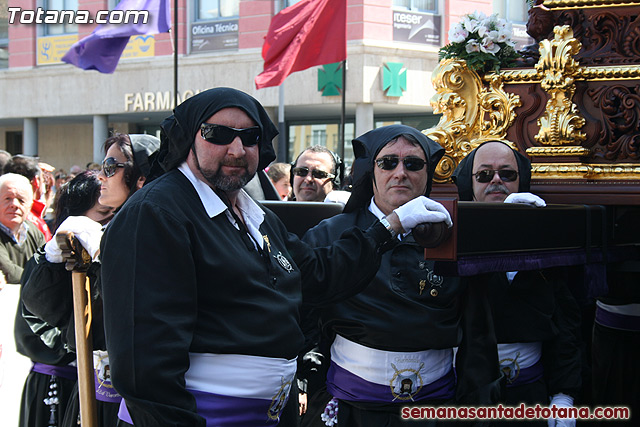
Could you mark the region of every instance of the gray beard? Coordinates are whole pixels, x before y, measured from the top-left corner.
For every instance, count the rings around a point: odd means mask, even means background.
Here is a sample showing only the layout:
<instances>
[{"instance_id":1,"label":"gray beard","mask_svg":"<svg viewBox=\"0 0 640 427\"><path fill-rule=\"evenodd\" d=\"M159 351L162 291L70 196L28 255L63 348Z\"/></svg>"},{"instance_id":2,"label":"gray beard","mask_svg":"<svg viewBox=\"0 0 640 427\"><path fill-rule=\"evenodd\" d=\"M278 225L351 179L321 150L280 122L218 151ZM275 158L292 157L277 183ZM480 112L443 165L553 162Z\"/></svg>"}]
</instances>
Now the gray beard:
<instances>
[{"instance_id":1,"label":"gray beard","mask_svg":"<svg viewBox=\"0 0 640 427\"><path fill-rule=\"evenodd\" d=\"M218 169L214 172L205 171L201 168L195 148L194 144L192 148L197 168L200 173L213 188L226 192L233 192L241 189L254 177L249 172L246 161L245 159L240 159L234 162L233 166L243 166L246 172L241 175L233 176L224 175L222 172L223 163L221 163Z\"/></svg>"},{"instance_id":2,"label":"gray beard","mask_svg":"<svg viewBox=\"0 0 640 427\"><path fill-rule=\"evenodd\" d=\"M242 175L236 176L230 176L222 174L220 169L214 173L205 173L200 167L199 170L205 179L216 189L226 192L231 192L239 190L245 186L252 178L248 171Z\"/></svg>"}]
</instances>

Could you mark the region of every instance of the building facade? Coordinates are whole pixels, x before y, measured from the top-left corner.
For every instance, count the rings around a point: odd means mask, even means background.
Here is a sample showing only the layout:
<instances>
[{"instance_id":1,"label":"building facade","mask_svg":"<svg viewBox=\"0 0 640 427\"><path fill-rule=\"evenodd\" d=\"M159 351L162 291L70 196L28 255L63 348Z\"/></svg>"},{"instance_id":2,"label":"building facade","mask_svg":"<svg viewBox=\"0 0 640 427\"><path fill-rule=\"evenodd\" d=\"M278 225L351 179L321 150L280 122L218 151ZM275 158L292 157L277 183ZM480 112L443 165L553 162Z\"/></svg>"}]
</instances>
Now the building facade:
<instances>
[{"instance_id":1,"label":"building facade","mask_svg":"<svg viewBox=\"0 0 640 427\"><path fill-rule=\"evenodd\" d=\"M526 1L507 0L347 0L347 63L344 83L340 64L328 64L289 75L282 86L257 90L253 79L263 70L261 48L272 16L285 5L278 0L178 0L177 79L174 64L174 35L169 33L132 37L114 73L110 74L82 70L59 60L73 43L90 34L95 25L61 23L37 23L37 12L55 10L95 15L100 11L114 9L116 0L0 0L0 149L37 156L56 167L68 170L73 164L82 165L103 159L102 143L111 132L159 134L159 123L171 113L175 101L174 90L176 79L178 102L210 87L229 86L248 92L263 104L284 133L275 140L279 161L289 161L308 145L321 144L344 155L347 165L351 163L351 139L377 126L401 122L423 130L435 125L439 118L433 115L429 100L434 94L430 75L438 62L438 49L447 43L447 30L465 14L476 10L489 14L495 11L512 21L516 36L525 41ZM342 89L344 90L345 144L341 146ZM174 16L174 1L170 0L172 21Z\"/></svg>"}]
</instances>

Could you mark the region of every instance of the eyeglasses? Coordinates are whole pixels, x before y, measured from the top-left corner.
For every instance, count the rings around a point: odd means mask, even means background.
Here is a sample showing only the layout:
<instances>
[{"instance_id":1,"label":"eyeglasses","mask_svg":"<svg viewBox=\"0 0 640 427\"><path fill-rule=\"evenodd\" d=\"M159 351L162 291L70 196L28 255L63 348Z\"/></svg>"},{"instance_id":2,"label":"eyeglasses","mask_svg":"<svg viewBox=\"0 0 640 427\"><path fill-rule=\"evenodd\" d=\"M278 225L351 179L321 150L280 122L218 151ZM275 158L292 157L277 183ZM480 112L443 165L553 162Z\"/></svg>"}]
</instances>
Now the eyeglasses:
<instances>
[{"instance_id":1,"label":"eyeglasses","mask_svg":"<svg viewBox=\"0 0 640 427\"><path fill-rule=\"evenodd\" d=\"M311 176L316 179L323 180L329 178L331 179L335 178L335 175L324 171L319 169L312 169L311 172ZM310 171L308 167L297 167L292 169L292 173L296 176L302 177L306 177Z\"/></svg>"},{"instance_id":2,"label":"eyeglasses","mask_svg":"<svg viewBox=\"0 0 640 427\"><path fill-rule=\"evenodd\" d=\"M502 182L511 182L516 180L518 176L518 172L514 170L507 169L495 170L489 169L478 171L478 172L472 175L475 176L477 182L482 183L487 183L491 181L497 172Z\"/></svg>"},{"instance_id":3,"label":"eyeglasses","mask_svg":"<svg viewBox=\"0 0 640 427\"><path fill-rule=\"evenodd\" d=\"M243 145L249 147L254 146L260 142L261 131L258 126L251 127L243 129L237 129L217 124L203 123L201 126L201 135L203 139L210 143L218 145L229 145L236 137L240 137Z\"/></svg>"},{"instance_id":4,"label":"eyeglasses","mask_svg":"<svg viewBox=\"0 0 640 427\"><path fill-rule=\"evenodd\" d=\"M118 163L116 159L112 157L107 157L109 158L105 158L102 164L102 171L107 178L114 176L117 171L117 168L124 168L126 165L126 163Z\"/></svg>"},{"instance_id":5,"label":"eyeglasses","mask_svg":"<svg viewBox=\"0 0 640 427\"><path fill-rule=\"evenodd\" d=\"M378 167L384 170L394 170L399 164L401 160L404 165L405 169L412 171L419 171L423 169L426 165L426 161L418 157L412 156L408 156L401 159L397 156L384 156L374 161Z\"/></svg>"}]
</instances>

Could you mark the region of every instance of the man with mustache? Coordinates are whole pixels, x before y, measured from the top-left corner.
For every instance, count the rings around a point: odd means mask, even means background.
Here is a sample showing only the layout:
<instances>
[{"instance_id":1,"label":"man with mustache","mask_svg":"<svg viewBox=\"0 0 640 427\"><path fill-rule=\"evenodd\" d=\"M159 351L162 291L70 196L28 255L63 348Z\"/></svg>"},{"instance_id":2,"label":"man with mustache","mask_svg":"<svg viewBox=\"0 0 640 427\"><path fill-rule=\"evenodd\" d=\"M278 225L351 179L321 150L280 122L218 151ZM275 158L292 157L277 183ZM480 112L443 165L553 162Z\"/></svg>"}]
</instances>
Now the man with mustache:
<instances>
[{"instance_id":1,"label":"man with mustache","mask_svg":"<svg viewBox=\"0 0 640 427\"><path fill-rule=\"evenodd\" d=\"M581 365L579 339L580 313L578 305L566 285L566 269L558 268L543 270L495 273L489 280L489 299L495 327L500 365L507 381L506 391L501 402L512 407L523 403L532 406L542 404L571 407L581 388ZM453 175L461 201L520 203L541 207L545 206L544 200L528 192L531 178L531 164L527 158L502 141L487 141L480 145L462 160ZM526 421L528 425L568 427L575 426L575 419L557 419Z\"/></svg>"},{"instance_id":2,"label":"man with mustache","mask_svg":"<svg viewBox=\"0 0 640 427\"><path fill-rule=\"evenodd\" d=\"M295 425L295 405L291 420L283 415L296 369L296 358L305 341L299 322L302 301L312 306L331 303L348 297L366 287L377 270L386 245L397 233L408 231L420 223L451 221L446 210L436 211L423 197L406 204L364 230L349 230L329 246L314 250L288 231L275 214L257 204L242 187L276 158L272 141L278 132L260 103L248 94L231 88L215 88L196 94L175 108L173 114L162 122L162 140L157 160L164 173L133 195L109 224L101 242L101 280L104 305L105 332L114 387L124 398L119 418L136 426L229 427Z\"/></svg>"}]
</instances>

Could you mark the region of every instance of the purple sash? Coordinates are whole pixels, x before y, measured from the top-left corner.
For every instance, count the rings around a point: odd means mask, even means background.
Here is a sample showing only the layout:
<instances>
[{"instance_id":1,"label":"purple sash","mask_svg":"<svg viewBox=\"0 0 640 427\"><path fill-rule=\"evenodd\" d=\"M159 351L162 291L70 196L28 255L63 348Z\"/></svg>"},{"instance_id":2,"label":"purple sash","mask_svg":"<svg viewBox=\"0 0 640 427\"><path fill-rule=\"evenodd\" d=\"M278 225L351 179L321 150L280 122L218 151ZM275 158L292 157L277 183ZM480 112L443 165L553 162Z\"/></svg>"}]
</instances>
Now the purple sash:
<instances>
[{"instance_id":1,"label":"purple sash","mask_svg":"<svg viewBox=\"0 0 640 427\"><path fill-rule=\"evenodd\" d=\"M43 364L43 363L34 362L32 369L32 371L42 374L47 375L55 376L72 380L77 380L77 368L73 366L65 365L67 366L59 366Z\"/></svg>"},{"instance_id":2,"label":"purple sash","mask_svg":"<svg viewBox=\"0 0 640 427\"><path fill-rule=\"evenodd\" d=\"M506 384L507 388L519 386L532 383L542 378L544 371L542 363L540 359L535 363L528 367L520 369L517 375L511 380L508 379Z\"/></svg>"},{"instance_id":3,"label":"purple sash","mask_svg":"<svg viewBox=\"0 0 640 427\"><path fill-rule=\"evenodd\" d=\"M597 306L596 309L595 322L603 326L615 329L640 332L640 317L618 313L614 313Z\"/></svg>"},{"instance_id":4,"label":"purple sash","mask_svg":"<svg viewBox=\"0 0 640 427\"><path fill-rule=\"evenodd\" d=\"M117 392L114 388L111 382L110 378L106 379L99 379L97 375L94 370L95 389L95 393L96 399L103 402L112 403L121 403L122 398Z\"/></svg>"},{"instance_id":5,"label":"purple sash","mask_svg":"<svg viewBox=\"0 0 640 427\"><path fill-rule=\"evenodd\" d=\"M237 427L256 426L275 427L279 421L279 416L288 399L287 397L272 408L272 401L250 398L240 398L220 395L194 390L188 390L195 396L198 414L206 419L207 426L224 427ZM133 423L124 399L120 403L118 418L130 424Z\"/></svg>"},{"instance_id":6,"label":"purple sash","mask_svg":"<svg viewBox=\"0 0 640 427\"><path fill-rule=\"evenodd\" d=\"M360 377L332 362L327 374L327 388L331 395L339 399L349 401L399 403L420 402L438 400L447 400L453 398L455 394L455 375L453 369L443 376L435 381L420 387L415 382L416 378L407 377L400 388L393 388L389 385L384 385L371 382Z\"/></svg>"}]
</instances>

